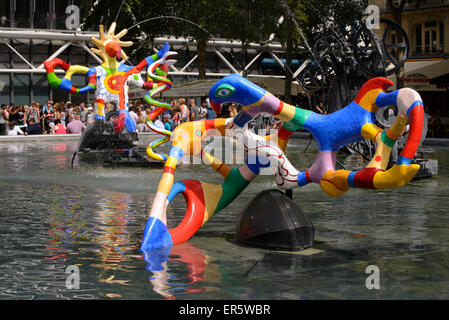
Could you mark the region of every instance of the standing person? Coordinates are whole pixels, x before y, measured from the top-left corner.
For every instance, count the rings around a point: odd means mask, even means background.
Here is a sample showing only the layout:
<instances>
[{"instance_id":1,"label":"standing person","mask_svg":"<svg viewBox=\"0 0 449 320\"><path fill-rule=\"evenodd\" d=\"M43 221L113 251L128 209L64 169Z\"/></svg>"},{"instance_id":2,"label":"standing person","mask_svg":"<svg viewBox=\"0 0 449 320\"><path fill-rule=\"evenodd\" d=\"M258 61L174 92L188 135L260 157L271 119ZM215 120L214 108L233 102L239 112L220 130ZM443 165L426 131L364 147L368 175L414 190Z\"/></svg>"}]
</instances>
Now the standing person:
<instances>
[{"instance_id":1,"label":"standing person","mask_svg":"<svg viewBox=\"0 0 449 320\"><path fill-rule=\"evenodd\" d=\"M216 112L215 112L210 104L210 101L208 95L206 95L206 99L205 100L207 107L206 119L213 119L217 118L217 116Z\"/></svg>"},{"instance_id":2,"label":"standing person","mask_svg":"<svg viewBox=\"0 0 449 320\"><path fill-rule=\"evenodd\" d=\"M164 123L160 120L161 118L161 116L159 115L154 122L154 125L162 129L164 129L165 128Z\"/></svg>"},{"instance_id":3,"label":"standing person","mask_svg":"<svg viewBox=\"0 0 449 320\"><path fill-rule=\"evenodd\" d=\"M66 103L68 114L66 114L67 118L66 120L68 120L70 115L74 112L74 106L71 101L67 101Z\"/></svg>"},{"instance_id":4,"label":"standing person","mask_svg":"<svg viewBox=\"0 0 449 320\"><path fill-rule=\"evenodd\" d=\"M27 123L29 123L33 118L35 124L39 123L40 119L39 116L39 104L35 102L32 102L30 109L29 107L28 109L25 116L23 117L25 118Z\"/></svg>"},{"instance_id":5,"label":"standing person","mask_svg":"<svg viewBox=\"0 0 449 320\"><path fill-rule=\"evenodd\" d=\"M46 105L42 106L41 117L43 120L43 127L44 131L49 134L51 130L51 123L54 123L54 110L53 105L51 100L48 100Z\"/></svg>"},{"instance_id":6,"label":"standing person","mask_svg":"<svg viewBox=\"0 0 449 320\"><path fill-rule=\"evenodd\" d=\"M139 117L137 113L136 112L136 107L131 107L129 110L129 116L132 118L136 125L137 125L137 124Z\"/></svg>"},{"instance_id":7,"label":"standing person","mask_svg":"<svg viewBox=\"0 0 449 320\"><path fill-rule=\"evenodd\" d=\"M87 109L84 103L81 104L80 121L84 124L85 124L87 120ZM90 106L88 103L88 107Z\"/></svg>"},{"instance_id":8,"label":"standing person","mask_svg":"<svg viewBox=\"0 0 449 320\"><path fill-rule=\"evenodd\" d=\"M169 114L164 114L163 118L164 128L169 131L171 131L173 130L172 125L173 121L171 119L171 115Z\"/></svg>"},{"instance_id":9,"label":"standing person","mask_svg":"<svg viewBox=\"0 0 449 320\"><path fill-rule=\"evenodd\" d=\"M14 105L11 107L11 111L8 116L8 119L10 123L12 122L16 124L18 124L20 120L19 107Z\"/></svg>"},{"instance_id":10,"label":"standing person","mask_svg":"<svg viewBox=\"0 0 449 320\"><path fill-rule=\"evenodd\" d=\"M238 112L237 111L235 103L231 103L228 108L229 114L231 118L232 116L232 118L236 116Z\"/></svg>"},{"instance_id":11,"label":"standing person","mask_svg":"<svg viewBox=\"0 0 449 320\"><path fill-rule=\"evenodd\" d=\"M95 121L95 115L93 111L93 108L92 107L88 107L87 120L86 126L87 125L92 125Z\"/></svg>"},{"instance_id":12,"label":"standing person","mask_svg":"<svg viewBox=\"0 0 449 320\"><path fill-rule=\"evenodd\" d=\"M54 106L54 117L55 121L57 119L61 119L63 112L63 107L61 103L56 103Z\"/></svg>"},{"instance_id":13,"label":"standing person","mask_svg":"<svg viewBox=\"0 0 449 320\"><path fill-rule=\"evenodd\" d=\"M146 120L147 115L145 106L142 104L139 105L139 110L141 110L139 118L140 118L144 117Z\"/></svg>"},{"instance_id":14,"label":"standing person","mask_svg":"<svg viewBox=\"0 0 449 320\"><path fill-rule=\"evenodd\" d=\"M78 115L72 115L70 119L70 121L66 128L67 133L70 134L81 134L84 129L86 129L86 127L80 120L80 116Z\"/></svg>"},{"instance_id":15,"label":"standing person","mask_svg":"<svg viewBox=\"0 0 449 320\"><path fill-rule=\"evenodd\" d=\"M327 114L327 113L324 107L323 102L320 102L316 107L317 112L321 114Z\"/></svg>"},{"instance_id":16,"label":"standing person","mask_svg":"<svg viewBox=\"0 0 449 320\"><path fill-rule=\"evenodd\" d=\"M23 107L25 106L24 105L20 105L19 108L19 112L18 110L19 116L19 125L23 125L25 123L24 118L25 111L24 111L25 109L24 108L28 106Z\"/></svg>"},{"instance_id":17,"label":"standing person","mask_svg":"<svg viewBox=\"0 0 449 320\"><path fill-rule=\"evenodd\" d=\"M179 104L181 115L182 122L185 122L189 121L190 115L190 111L186 104L185 105L185 100L184 98L180 98L179 100Z\"/></svg>"},{"instance_id":18,"label":"standing person","mask_svg":"<svg viewBox=\"0 0 449 320\"><path fill-rule=\"evenodd\" d=\"M4 103L1 107L0 114L0 135L6 135L6 125L8 118L8 114L6 110L9 107L5 104Z\"/></svg>"},{"instance_id":19,"label":"standing person","mask_svg":"<svg viewBox=\"0 0 449 320\"><path fill-rule=\"evenodd\" d=\"M207 114L207 103L204 99L201 103L200 112L199 118L201 119L205 119Z\"/></svg>"},{"instance_id":20,"label":"standing person","mask_svg":"<svg viewBox=\"0 0 449 320\"><path fill-rule=\"evenodd\" d=\"M146 124L146 118L145 116L141 116L137 121L137 132L141 133L144 132L148 132Z\"/></svg>"},{"instance_id":21,"label":"standing person","mask_svg":"<svg viewBox=\"0 0 449 320\"><path fill-rule=\"evenodd\" d=\"M196 107L195 101L194 99L190 99L189 103L190 109L190 121L195 121L199 120L199 117L201 110L197 105Z\"/></svg>"},{"instance_id":22,"label":"standing person","mask_svg":"<svg viewBox=\"0 0 449 320\"><path fill-rule=\"evenodd\" d=\"M58 119L59 120L55 120L54 125L52 129L52 133L55 134L67 134L67 132L65 124L61 123L62 122Z\"/></svg>"},{"instance_id":23,"label":"standing person","mask_svg":"<svg viewBox=\"0 0 449 320\"><path fill-rule=\"evenodd\" d=\"M215 119L217 118L217 114L216 113L210 105L208 105L207 108L206 119Z\"/></svg>"}]
</instances>

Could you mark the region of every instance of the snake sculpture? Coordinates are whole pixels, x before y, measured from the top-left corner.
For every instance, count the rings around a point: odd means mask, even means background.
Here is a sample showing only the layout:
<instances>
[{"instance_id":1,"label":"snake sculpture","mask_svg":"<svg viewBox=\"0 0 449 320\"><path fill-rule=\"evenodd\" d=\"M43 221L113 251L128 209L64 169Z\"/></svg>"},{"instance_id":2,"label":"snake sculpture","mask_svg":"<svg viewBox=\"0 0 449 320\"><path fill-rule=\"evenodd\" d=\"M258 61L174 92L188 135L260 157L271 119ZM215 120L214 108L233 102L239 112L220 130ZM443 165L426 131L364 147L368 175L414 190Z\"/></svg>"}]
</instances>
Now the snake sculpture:
<instances>
[{"instance_id":1,"label":"snake sculpture","mask_svg":"<svg viewBox=\"0 0 449 320\"><path fill-rule=\"evenodd\" d=\"M290 105L280 100L264 89L236 74L225 77L212 86L209 92L210 103L216 112L220 113L222 104L232 102L240 104L243 108L234 118L205 120L183 123L175 129L171 138L171 146L144 231L141 249L143 251L168 247L187 241L205 223L215 214L227 206L257 177L262 167L271 167L275 173L274 181L279 188L288 189L313 183L318 183L327 195L335 197L342 195L351 188L382 189L400 187L410 182L419 169L419 165L412 163L421 137L424 116L423 103L418 93L408 88L385 92L393 84L390 80L380 77L369 80L362 86L353 102L332 114L322 115ZM245 164L237 168L229 166L204 151L200 144L206 137L213 135L231 135L249 152ZM315 160L307 170L298 170L289 161L285 155L288 140L293 133L301 128L310 131L318 145L319 150ZM336 170L336 157L339 150L347 144L364 138L371 140L377 144L376 152L370 162L362 170ZM194 180L184 180L174 183L174 173L178 162L184 154L199 156L224 178L223 184L212 184ZM279 118L282 124L276 133L263 137L248 131L247 123L260 113L265 113ZM178 226L172 229L167 228L166 210L169 204L179 192L183 194L187 204L187 210L183 220ZM382 129L375 124L375 114L378 109L393 105L398 108L398 115L393 125L387 129ZM392 147L403 131L408 122L410 129L406 144L399 158L391 168L387 169Z\"/></svg>"}]
</instances>

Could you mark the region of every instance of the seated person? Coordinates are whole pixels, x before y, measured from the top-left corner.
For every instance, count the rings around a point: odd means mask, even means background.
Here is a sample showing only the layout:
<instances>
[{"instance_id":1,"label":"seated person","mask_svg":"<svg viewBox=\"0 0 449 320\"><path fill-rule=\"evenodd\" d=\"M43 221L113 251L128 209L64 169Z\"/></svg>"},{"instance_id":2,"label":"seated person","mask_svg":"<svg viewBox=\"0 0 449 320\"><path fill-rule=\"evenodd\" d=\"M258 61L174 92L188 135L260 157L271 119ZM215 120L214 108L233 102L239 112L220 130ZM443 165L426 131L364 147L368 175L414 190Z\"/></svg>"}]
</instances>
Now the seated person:
<instances>
[{"instance_id":1,"label":"seated person","mask_svg":"<svg viewBox=\"0 0 449 320\"><path fill-rule=\"evenodd\" d=\"M18 127L16 122L14 121L10 121L9 124L7 131L7 135L10 136L23 135L25 134L26 136L26 131L25 133Z\"/></svg>"},{"instance_id":2,"label":"seated person","mask_svg":"<svg viewBox=\"0 0 449 320\"><path fill-rule=\"evenodd\" d=\"M66 127L63 123L61 123L60 119L56 119L54 122L54 125L52 129L52 133L55 134L67 134Z\"/></svg>"},{"instance_id":3,"label":"seated person","mask_svg":"<svg viewBox=\"0 0 449 320\"><path fill-rule=\"evenodd\" d=\"M70 117L70 121L68 124L66 129L68 134L81 134L84 129L86 129L86 127L80 119L80 116L78 115L71 115Z\"/></svg>"},{"instance_id":4,"label":"seated person","mask_svg":"<svg viewBox=\"0 0 449 320\"><path fill-rule=\"evenodd\" d=\"M30 118L28 127L27 128L27 134L30 135L43 134L42 129L38 123L35 122L37 121L33 118Z\"/></svg>"}]
</instances>

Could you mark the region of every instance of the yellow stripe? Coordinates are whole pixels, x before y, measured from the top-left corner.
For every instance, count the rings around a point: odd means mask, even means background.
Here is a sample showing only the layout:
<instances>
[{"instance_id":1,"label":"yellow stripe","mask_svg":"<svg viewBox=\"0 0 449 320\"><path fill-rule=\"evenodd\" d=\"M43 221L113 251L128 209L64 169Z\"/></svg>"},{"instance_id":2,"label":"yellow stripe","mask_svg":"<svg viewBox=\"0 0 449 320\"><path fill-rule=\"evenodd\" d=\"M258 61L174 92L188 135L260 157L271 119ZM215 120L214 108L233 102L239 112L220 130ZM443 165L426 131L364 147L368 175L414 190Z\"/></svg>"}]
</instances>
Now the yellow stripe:
<instances>
[{"instance_id":1,"label":"yellow stripe","mask_svg":"<svg viewBox=\"0 0 449 320\"><path fill-rule=\"evenodd\" d=\"M208 183L201 182L201 184L204 196L205 202L205 214L203 220L203 224L207 222L211 217L213 217L215 210L221 198L222 193L222 189L221 185L208 184Z\"/></svg>"},{"instance_id":2,"label":"yellow stripe","mask_svg":"<svg viewBox=\"0 0 449 320\"><path fill-rule=\"evenodd\" d=\"M77 65L73 65L75 66L70 66L70 67L66 72L64 78L68 79L70 80L72 75L76 73L86 74L89 70L89 68L83 66Z\"/></svg>"},{"instance_id":3,"label":"yellow stripe","mask_svg":"<svg viewBox=\"0 0 449 320\"><path fill-rule=\"evenodd\" d=\"M172 168L176 168L176 166L178 162L178 161L175 157L169 156L167 159L166 163L165 165L170 167Z\"/></svg>"},{"instance_id":4,"label":"yellow stripe","mask_svg":"<svg viewBox=\"0 0 449 320\"><path fill-rule=\"evenodd\" d=\"M283 108L279 114L275 116L275 117L279 118L281 122L286 122L290 121L294 118L295 114L295 107L289 104L285 103L284 102Z\"/></svg>"},{"instance_id":5,"label":"yellow stripe","mask_svg":"<svg viewBox=\"0 0 449 320\"><path fill-rule=\"evenodd\" d=\"M365 109L371 112L376 113L379 108L375 103L375 101L377 97L382 90L380 89L373 89L366 93L362 98L359 103L360 106Z\"/></svg>"},{"instance_id":6,"label":"yellow stripe","mask_svg":"<svg viewBox=\"0 0 449 320\"><path fill-rule=\"evenodd\" d=\"M411 181L418 171L420 166L416 164L406 165L395 165L387 171L381 172L381 171L376 173L373 179L373 184L376 189L381 189L394 188L402 186L406 184Z\"/></svg>"},{"instance_id":7,"label":"yellow stripe","mask_svg":"<svg viewBox=\"0 0 449 320\"><path fill-rule=\"evenodd\" d=\"M106 116L104 114L104 104L96 102L97 106L97 111L98 115L102 116Z\"/></svg>"},{"instance_id":8,"label":"yellow stripe","mask_svg":"<svg viewBox=\"0 0 449 320\"><path fill-rule=\"evenodd\" d=\"M375 138L378 133L382 131L383 130L376 125L371 123L367 123L363 125L361 131L361 135L366 139L368 139L374 141Z\"/></svg>"},{"instance_id":9,"label":"yellow stripe","mask_svg":"<svg viewBox=\"0 0 449 320\"><path fill-rule=\"evenodd\" d=\"M262 104L265 98L269 93L267 92L260 100L252 104L245 106L241 109L246 110L247 110L251 108L252 107L256 107Z\"/></svg>"},{"instance_id":10,"label":"yellow stripe","mask_svg":"<svg viewBox=\"0 0 449 320\"><path fill-rule=\"evenodd\" d=\"M163 173L163 174L158 186L157 192L160 192L164 194L168 195L172 188L174 180L174 178L173 174L169 173Z\"/></svg>"},{"instance_id":11,"label":"yellow stripe","mask_svg":"<svg viewBox=\"0 0 449 320\"><path fill-rule=\"evenodd\" d=\"M203 160L221 175L225 178L227 177L229 173L231 168L226 164L225 165L222 161L208 153L204 152L203 156Z\"/></svg>"},{"instance_id":12,"label":"yellow stripe","mask_svg":"<svg viewBox=\"0 0 449 320\"><path fill-rule=\"evenodd\" d=\"M396 119L392 126L390 128L391 132L398 137L401 135L407 123L408 119L406 116L399 114Z\"/></svg>"}]
</instances>

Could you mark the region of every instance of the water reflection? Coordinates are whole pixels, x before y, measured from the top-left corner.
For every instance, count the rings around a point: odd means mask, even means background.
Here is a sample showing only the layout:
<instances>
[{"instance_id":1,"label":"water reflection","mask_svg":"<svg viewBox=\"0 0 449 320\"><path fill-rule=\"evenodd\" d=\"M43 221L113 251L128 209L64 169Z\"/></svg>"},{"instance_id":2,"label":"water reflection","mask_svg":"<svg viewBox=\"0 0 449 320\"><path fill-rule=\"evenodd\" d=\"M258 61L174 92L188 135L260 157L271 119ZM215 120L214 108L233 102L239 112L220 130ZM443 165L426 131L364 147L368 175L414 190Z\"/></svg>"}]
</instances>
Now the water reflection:
<instances>
[{"instance_id":1,"label":"water reflection","mask_svg":"<svg viewBox=\"0 0 449 320\"><path fill-rule=\"evenodd\" d=\"M154 291L167 299L175 299L175 294L191 294L204 292L214 288L206 288L206 284L201 283L207 279L208 282L219 282L222 276L216 264L212 263L213 259L205 254L203 249L188 242L180 244L173 246L175 247L148 251L143 252L144 261L146 262L146 270L151 271L152 275L149 279ZM185 264L182 268L183 272L179 274L179 268L169 268L170 265L175 265L177 261ZM188 280L184 282L179 282L181 278ZM199 283L199 287L193 285Z\"/></svg>"},{"instance_id":2,"label":"water reflection","mask_svg":"<svg viewBox=\"0 0 449 320\"><path fill-rule=\"evenodd\" d=\"M236 218L244 206L261 190L274 187L271 177L261 175L228 207L214 217L187 243L175 246L167 252L141 253L139 249L143 230L161 171L138 168L105 168L98 166L77 165L71 170L70 161L77 143L42 143L0 144L0 299L236 299L367 298L447 298L449 281L447 244L449 240L447 208L449 187L449 150L444 148L431 156L440 160L440 175L435 179L420 180L399 189L374 191L354 190L341 198L328 198L316 184L294 190L294 199L316 225L317 246L325 251L321 254L312 256L284 255L254 248L243 248L224 239L234 232ZM316 146L311 145L307 153L302 153L308 141L293 140L287 154L299 168L306 168L314 159ZM176 179L194 178L217 183L217 176L206 166L185 166L177 171ZM364 289L365 267L369 264L378 264L383 275L382 290L375 293ZM66 267L74 264L80 268L80 290L70 290L65 287ZM185 211L185 203L181 196L170 205L169 224L181 221ZM340 162L347 168L363 167L364 161L356 155L339 157Z\"/></svg>"}]
</instances>

